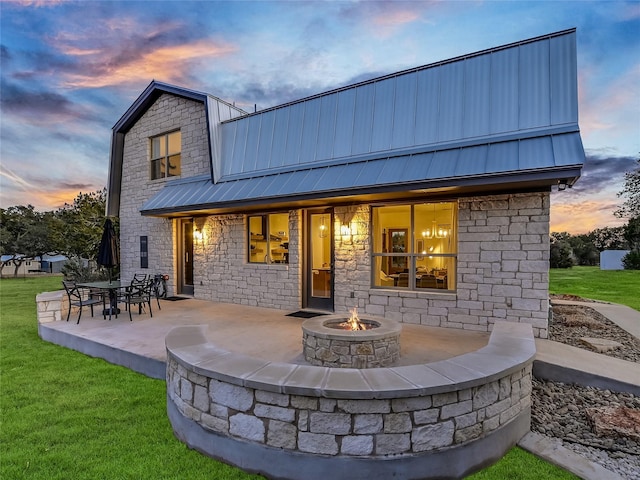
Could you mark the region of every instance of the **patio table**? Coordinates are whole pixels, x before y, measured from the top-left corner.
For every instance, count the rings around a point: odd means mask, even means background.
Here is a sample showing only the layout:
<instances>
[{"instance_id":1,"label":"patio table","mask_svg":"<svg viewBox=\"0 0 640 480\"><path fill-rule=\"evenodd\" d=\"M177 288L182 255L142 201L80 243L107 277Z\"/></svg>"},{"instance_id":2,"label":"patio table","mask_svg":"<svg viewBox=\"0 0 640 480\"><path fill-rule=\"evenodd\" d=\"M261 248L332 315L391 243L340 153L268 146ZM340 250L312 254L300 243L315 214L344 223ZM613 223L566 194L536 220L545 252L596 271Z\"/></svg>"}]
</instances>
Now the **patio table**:
<instances>
[{"instance_id":1,"label":"patio table","mask_svg":"<svg viewBox=\"0 0 640 480\"><path fill-rule=\"evenodd\" d=\"M109 321L114 312L117 318L119 311L117 306L118 290L128 287L131 284L127 282L122 282L119 280L114 280L110 281L86 282L76 284L80 287L99 290L104 292L108 292L110 300L109 315Z\"/></svg>"}]
</instances>

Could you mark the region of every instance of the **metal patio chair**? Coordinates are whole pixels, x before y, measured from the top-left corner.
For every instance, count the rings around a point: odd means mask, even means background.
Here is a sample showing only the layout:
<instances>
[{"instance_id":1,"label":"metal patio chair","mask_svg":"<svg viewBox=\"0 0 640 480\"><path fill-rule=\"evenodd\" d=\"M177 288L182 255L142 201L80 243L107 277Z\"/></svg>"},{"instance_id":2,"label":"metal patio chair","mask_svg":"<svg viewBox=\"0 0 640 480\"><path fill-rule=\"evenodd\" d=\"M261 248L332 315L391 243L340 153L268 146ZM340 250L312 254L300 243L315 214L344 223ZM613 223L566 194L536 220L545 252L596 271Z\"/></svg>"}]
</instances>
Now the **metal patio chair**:
<instances>
[{"instance_id":1,"label":"metal patio chair","mask_svg":"<svg viewBox=\"0 0 640 480\"><path fill-rule=\"evenodd\" d=\"M91 311L91 316L94 317L94 311L93 306L102 302L103 308L103 318L106 318L105 313L105 305L104 294L97 298L85 292L85 289L78 287L75 282L62 280L63 285L67 294L69 302L69 308L66 321L69 321L72 307L78 307L79 309L77 324L79 323L82 313L82 308L85 306L89 306Z\"/></svg>"},{"instance_id":2,"label":"metal patio chair","mask_svg":"<svg viewBox=\"0 0 640 480\"><path fill-rule=\"evenodd\" d=\"M132 281L131 285L127 287L125 291L126 307L129 312L130 320L132 322L131 307L133 305L138 305L138 313L141 314L145 304L148 305L150 317L153 317L151 305L151 297L153 294L153 279L146 279L145 281L141 282Z\"/></svg>"}]
</instances>

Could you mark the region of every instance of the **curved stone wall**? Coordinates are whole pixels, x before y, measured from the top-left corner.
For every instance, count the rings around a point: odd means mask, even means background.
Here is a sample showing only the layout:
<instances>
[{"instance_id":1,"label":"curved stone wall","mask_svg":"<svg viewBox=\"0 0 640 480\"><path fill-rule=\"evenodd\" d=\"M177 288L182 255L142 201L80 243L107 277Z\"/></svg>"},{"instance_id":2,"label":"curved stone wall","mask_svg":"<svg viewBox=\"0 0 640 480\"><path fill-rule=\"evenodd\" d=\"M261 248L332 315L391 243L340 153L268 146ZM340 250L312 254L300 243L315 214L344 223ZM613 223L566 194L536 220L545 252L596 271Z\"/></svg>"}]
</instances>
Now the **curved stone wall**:
<instances>
[{"instance_id":1,"label":"curved stone wall","mask_svg":"<svg viewBox=\"0 0 640 480\"><path fill-rule=\"evenodd\" d=\"M229 352L208 342L201 327L177 327L166 337L168 413L176 435L191 447L246 470L278 478L342 478L383 479L398 475L403 478L458 478L497 460L530 429L531 366L536 352L531 326L504 322L496 324L487 346L477 351L443 361L422 365L361 370L321 367L270 362Z\"/></svg>"}]
</instances>

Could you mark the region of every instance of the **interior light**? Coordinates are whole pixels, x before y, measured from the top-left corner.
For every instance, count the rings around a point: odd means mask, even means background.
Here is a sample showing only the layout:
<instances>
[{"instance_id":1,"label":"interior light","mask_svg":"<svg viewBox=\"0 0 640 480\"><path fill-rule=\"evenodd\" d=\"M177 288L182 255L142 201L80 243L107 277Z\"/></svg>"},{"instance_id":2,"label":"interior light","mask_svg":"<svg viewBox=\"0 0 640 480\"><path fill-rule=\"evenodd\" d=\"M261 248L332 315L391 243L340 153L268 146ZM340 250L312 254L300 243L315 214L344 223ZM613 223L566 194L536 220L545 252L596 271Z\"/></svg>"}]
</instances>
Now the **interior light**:
<instances>
[{"instance_id":1,"label":"interior light","mask_svg":"<svg viewBox=\"0 0 640 480\"><path fill-rule=\"evenodd\" d=\"M321 220L321 224L319 228L319 237L321 238L325 238L328 234L328 229L326 225L325 224L325 217L326 216L322 215Z\"/></svg>"}]
</instances>

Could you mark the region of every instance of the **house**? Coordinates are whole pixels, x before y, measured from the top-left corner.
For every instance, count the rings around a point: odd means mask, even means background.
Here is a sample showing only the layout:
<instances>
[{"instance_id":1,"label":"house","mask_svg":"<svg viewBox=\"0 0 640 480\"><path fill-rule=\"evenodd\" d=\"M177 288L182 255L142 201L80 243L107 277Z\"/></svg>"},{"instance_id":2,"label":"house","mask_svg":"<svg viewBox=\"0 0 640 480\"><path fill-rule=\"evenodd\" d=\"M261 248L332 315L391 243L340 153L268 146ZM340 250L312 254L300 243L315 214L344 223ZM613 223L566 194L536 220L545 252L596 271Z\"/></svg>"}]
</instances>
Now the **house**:
<instances>
[{"instance_id":1,"label":"house","mask_svg":"<svg viewBox=\"0 0 640 480\"><path fill-rule=\"evenodd\" d=\"M361 312L424 325L489 331L496 320L530 323L538 337L547 337L550 190L571 187L579 177L585 156L578 127L576 33L571 29L388 75L249 114L212 95L153 81L113 127L106 214L120 217L121 269L123 280L140 271L170 274L169 287L174 293L210 300L291 310L314 309L341 312L357 307Z\"/></svg>"}]
</instances>

